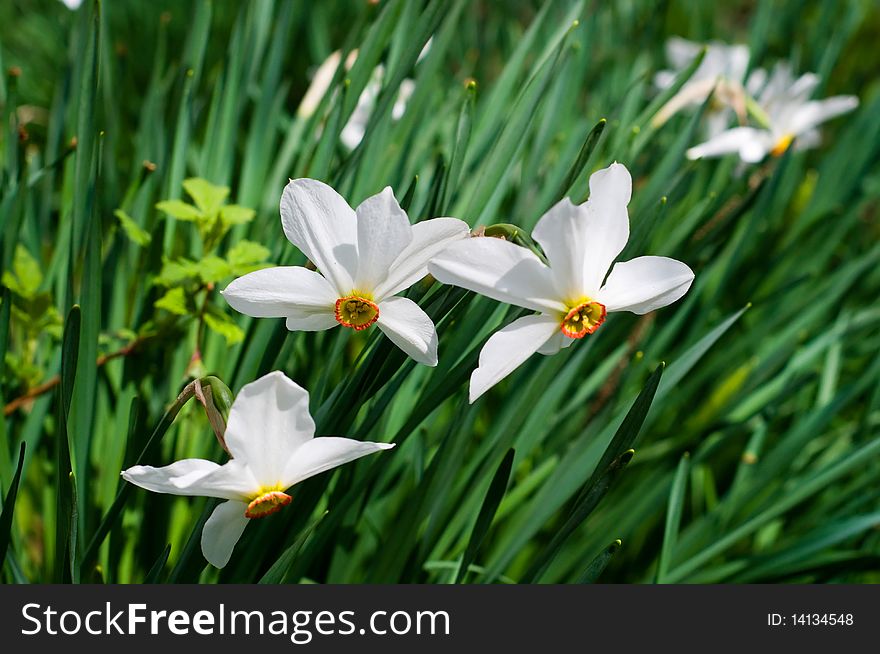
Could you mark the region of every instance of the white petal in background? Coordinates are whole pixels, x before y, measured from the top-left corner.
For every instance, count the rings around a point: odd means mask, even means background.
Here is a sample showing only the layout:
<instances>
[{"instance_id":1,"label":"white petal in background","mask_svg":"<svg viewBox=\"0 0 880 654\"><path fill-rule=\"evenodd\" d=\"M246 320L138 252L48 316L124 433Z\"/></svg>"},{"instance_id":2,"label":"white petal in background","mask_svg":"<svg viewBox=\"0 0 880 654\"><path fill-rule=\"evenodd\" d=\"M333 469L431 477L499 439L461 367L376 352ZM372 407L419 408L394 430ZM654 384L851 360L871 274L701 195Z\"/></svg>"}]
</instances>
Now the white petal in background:
<instances>
[{"instance_id":1,"label":"white petal in background","mask_svg":"<svg viewBox=\"0 0 880 654\"><path fill-rule=\"evenodd\" d=\"M355 212L336 191L324 183L311 179L296 179L288 183L284 190L280 204L282 224L286 237L314 263L323 276L327 278L341 296L347 294L352 290L357 264L357 225Z\"/></svg>"},{"instance_id":2,"label":"white petal in background","mask_svg":"<svg viewBox=\"0 0 880 654\"><path fill-rule=\"evenodd\" d=\"M668 305L681 298L689 289L694 278L694 274L688 266L681 262L670 258L654 256L642 256L629 261L615 264L605 284L596 299L606 306L606 311L630 311L640 315Z\"/></svg>"},{"instance_id":3,"label":"white petal in background","mask_svg":"<svg viewBox=\"0 0 880 654\"><path fill-rule=\"evenodd\" d=\"M222 568L228 563L234 548L249 521L245 514L247 503L236 501L227 501L217 506L203 527L201 538L201 546L203 555L208 562L218 568Z\"/></svg>"},{"instance_id":4,"label":"white petal in background","mask_svg":"<svg viewBox=\"0 0 880 654\"><path fill-rule=\"evenodd\" d=\"M376 452L393 448L395 444L387 443L364 442L340 437L319 437L310 441L287 456L285 461L283 486L289 487L311 477L362 457Z\"/></svg>"},{"instance_id":5,"label":"white petal in background","mask_svg":"<svg viewBox=\"0 0 880 654\"><path fill-rule=\"evenodd\" d=\"M281 266L254 271L232 281L222 292L223 297L235 310L252 317L286 317L291 316L304 317L313 313L332 313L338 294L332 285L321 275L304 267L292 266Z\"/></svg>"},{"instance_id":6,"label":"white petal in background","mask_svg":"<svg viewBox=\"0 0 880 654\"><path fill-rule=\"evenodd\" d=\"M796 110L792 116L789 128L793 134L800 135L805 133L822 123L835 117L854 110L858 107L859 101L856 96L836 96L825 99L807 102Z\"/></svg>"},{"instance_id":7,"label":"white petal in background","mask_svg":"<svg viewBox=\"0 0 880 654\"><path fill-rule=\"evenodd\" d=\"M442 217L423 221L411 226L412 241L390 266L384 279L374 290L376 298L380 299L394 295L410 287L428 274L427 265L431 259L456 241L469 237L469 226L464 222L454 218Z\"/></svg>"},{"instance_id":8,"label":"white petal in background","mask_svg":"<svg viewBox=\"0 0 880 654\"><path fill-rule=\"evenodd\" d=\"M434 324L424 311L413 301L402 297L392 297L382 301L379 305L379 314L377 325L392 342L417 362L430 366L436 366L438 361L437 355L438 339Z\"/></svg>"},{"instance_id":9,"label":"white petal in background","mask_svg":"<svg viewBox=\"0 0 880 654\"><path fill-rule=\"evenodd\" d=\"M263 487L282 482L284 464L291 453L314 437L315 425L309 411L309 394L280 371L275 371L243 387L235 399L231 408L225 434L225 441L235 461L242 461L250 468Z\"/></svg>"},{"instance_id":10,"label":"white petal in background","mask_svg":"<svg viewBox=\"0 0 880 654\"><path fill-rule=\"evenodd\" d=\"M533 354L548 342L561 327L558 317L539 314L519 318L491 336L480 352L478 369L474 370L470 379L469 400L471 404L489 389L511 373Z\"/></svg>"},{"instance_id":11,"label":"white petal in background","mask_svg":"<svg viewBox=\"0 0 880 654\"><path fill-rule=\"evenodd\" d=\"M412 228L406 214L399 205L390 187L386 187L383 191L364 200L357 208L357 228L358 266L355 282L355 288L363 292L373 292L379 283L385 279L392 264L413 240Z\"/></svg>"},{"instance_id":12,"label":"white petal in background","mask_svg":"<svg viewBox=\"0 0 880 654\"><path fill-rule=\"evenodd\" d=\"M750 158L760 154L759 160L763 158L772 146L767 147L767 143L773 139L768 131L749 127L736 127L723 132L706 142L688 149L687 158L694 159L722 156L728 154L740 154L744 149Z\"/></svg>"},{"instance_id":13,"label":"white petal in background","mask_svg":"<svg viewBox=\"0 0 880 654\"><path fill-rule=\"evenodd\" d=\"M558 299L552 272L528 249L497 238L487 237L476 237L455 243L434 258L428 265L428 271L442 283L455 285L503 302L538 311L555 312L565 312L565 305Z\"/></svg>"}]
</instances>

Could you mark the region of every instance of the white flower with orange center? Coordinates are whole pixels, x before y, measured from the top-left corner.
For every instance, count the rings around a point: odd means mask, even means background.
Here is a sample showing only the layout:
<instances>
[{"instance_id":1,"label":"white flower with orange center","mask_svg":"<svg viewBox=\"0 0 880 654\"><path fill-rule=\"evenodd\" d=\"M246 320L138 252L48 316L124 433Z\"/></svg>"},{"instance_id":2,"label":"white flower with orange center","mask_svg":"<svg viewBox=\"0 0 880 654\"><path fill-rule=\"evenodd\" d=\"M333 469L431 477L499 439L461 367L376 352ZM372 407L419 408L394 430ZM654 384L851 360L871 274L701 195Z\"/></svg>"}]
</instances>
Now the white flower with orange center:
<instances>
[{"instance_id":1,"label":"white flower with orange center","mask_svg":"<svg viewBox=\"0 0 880 654\"><path fill-rule=\"evenodd\" d=\"M309 411L309 393L277 370L245 386L232 404L224 436L225 445L233 458L223 465L200 459L183 459L165 467L135 466L121 473L122 477L133 484L151 491L176 495L213 497L228 500L217 506L204 526L201 539L202 552L209 563L221 569L228 563L234 547L250 520L262 518L280 510L293 500L286 490L306 479L374 452L391 448L394 444L366 442L337 437L314 437L315 425Z\"/></svg>"},{"instance_id":2,"label":"white flower with orange center","mask_svg":"<svg viewBox=\"0 0 880 654\"><path fill-rule=\"evenodd\" d=\"M781 156L794 143L797 150L815 147L821 141L817 126L835 117L854 110L860 104L856 96L836 96L820 100L809 99L819 82L819 77L809 72L795 79L788 64L779 64L774 69L768 81L766 71L759 69L753 72L748 81L749 88L758 91L752 111L759 114L763 127L742 126L723 131L707 141L688 150L686 155L691 159L717 157L735 153L746 163L758 163L768 155Z\"/></svg>"},{"instance_id":3,"label":"white flower with orange center","mask_svg":"<svg viewBox=\"0 0 880 654\"><path fill-rule=\"evenodd\" d=\"M453 218L437 218L412 224L397 202L390 187L363 201L354 211L332 187L313 179L291 180L284 190L281 202L282 225L287 238L315 264L319 272L296 266L282 266L255 271L233 281L223 292L224 299L236 310L253 317L285 317L288 330L321 331L340 325L359 331L376 324L391 341L417 362L432 366L437 365L437 335L433 322L414 301L396 295L426 276L429 259L455 241L466 238L469 232L468 224Z\"/></svg>"},{"instance_id":4,"label":"white flower with orange center","mask_svg":"<svg viewBox=\"0 0 880 654\"><path fill-rule=\"evenodd\" d=\"M629 240L629 222L627 208L631 194L631 176L623 165L616 163L590 176L590 199L579 206L565 198L551 208L539 221L532 235L544 250L549 266L529 249L497 238L479 237L456 243L433 259L427 269L441 282L462 287L497 300L539 312L516 320L490 337L480 353L478 368L470 376L470 399L471 403L514 370L534 353L550 355L595 332L603 323L608 312L623 311L643 314L675 302L687 292L695 276L690 268L677 260L655 256L645 256L611 265Z\"/></svg>"}]
</instances>

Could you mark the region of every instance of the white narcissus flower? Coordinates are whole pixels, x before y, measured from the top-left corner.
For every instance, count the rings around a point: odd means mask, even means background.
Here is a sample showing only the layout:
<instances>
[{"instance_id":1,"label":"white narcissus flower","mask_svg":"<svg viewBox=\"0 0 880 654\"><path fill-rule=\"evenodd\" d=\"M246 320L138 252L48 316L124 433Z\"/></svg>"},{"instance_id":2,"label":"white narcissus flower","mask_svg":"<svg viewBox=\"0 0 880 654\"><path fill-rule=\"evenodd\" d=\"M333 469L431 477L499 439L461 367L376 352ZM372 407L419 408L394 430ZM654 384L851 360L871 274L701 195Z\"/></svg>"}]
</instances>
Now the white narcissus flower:
<instances>
[{"instance_id":1,"label":"white narcissus flower","mask_svg":"<svg viewBox=\"0 0 880 654\"><path fill-rule=\"evenodd\" d=\"M362 141L385 77L385 67L379 63L373 70L369 81L361 93L354 110L340 133L340 140L348 149L353 150ZM302 119L312 115L329 89L330 85L341 60L341 51L335 51L316 69L311 83L298 108L297 113ZM400 84L397 97L392 108L391 119L397 121L402 117L415 88L415 81L407 77ZM345 69L350 70L358 55L357 49L350 52L345 62ZM430 49L433 37L425 44L416 61L421 61Z\"/></svg>"},{"instance_id":2,"label":"white narcissus flower","mask_svg":"<svg viewBox=\"0 0 880 654\"><path fill-rule=\"evenodd\" d=\"M468 237L469 228L463 221L446 217L427 220L412 225L389 187L362 202L354 211L332 187L313 179L291 180L284 190L280 206L282 225L287 238L315 264L319 272L296 266L282 266L255 271L233 281L221 294L235 310L254 317L285 317L288 330L317 331L329 329L339 324L359 331L376 324L394 344L419 363L431 366L437 365L437 335L433 322L414 301L396 295L425 277L429 259L455 241Z\"/></svg>"},{"instance_id":3,"label":"white narcissus flower","mask_svg":"<svg viewBox=\"0 0 880 654\"><path fill-rule=\"evenodd\" d=\"M616 163L590 176L590 196L586 203L576 206L567 198L554 205L539 221L532 234L545 253L549 266L530 250L499 238L479 237L456 243L433 259L428 269L441 282L462 287L497 300L539 312L516 320L490 337L479 355L479 367L472 373L470 383L470 403L512 372L535 352L549 355L596 331L605 320L607 312L624 311L643 314L675 302L687 292L695 275L683 262L665 257L645 256L612 265L629 239L629 222L627 210L632 186L630 174L623 165Z\"/></svg>"},{"instance_id":4,"label":"white narcissus flower","mask_svg":"<svg viewBox=\"0 0 880 654\"><path fill-rule=\"evenodd\" d=\"M244 386L232 404L224 436L225 443L233 458L223 465L200 459L183 459L165 467L135 466L120 473L127 481L147 490L175 495L212 497L227 500L216 507L204 526L201 539L202 552L209 563L221 569L228 563L234 547L250 520L265 517L280 510L293 500L286 490L306 479L374 452L392 448L394 444L366 442L337 437L314 437L315 425L309 411L309 393L277 370Z\"/></svg>"},{"instance_id":5,"label":"white narcissus flower","mask_svg":"<svg viewBox=\"0 0 880 654\"><path fill-rule=\"evenodd\" d=\"M744 45L729 45L719 42L712 42L704 46L678 37L672 37L667 41L666 50L667 58L673 70L660 71L655 77L655 85L661 89L669 88L681 72L689 66L705 47L706 53L702 61L689 79L679 90L657 113L652 121L655 126L662 125L673 115L687 106L703 104L714 92L715 105L709 107L708 115L709 135L713 136L726 128L730 118L729 108L733 109L741 120L745 120L746 113L745 96L743 84L750 57L749 48Z\"/></svg>"},{"instance_id":6,"label":"white narcissus flower","mask_svg":"<svg viewBox=\"0 0 880 654\"><path fill-rule=\"evenodd\" d=\"M820 140L817 126L830 119L853 110L858 106L858 98L854 96L836 96L820 100L808 100L819 82L819 77L809 72L795 79L788 64L778 64L768 80L765 71L758 69L749 78L749 88L760 89L756 98L757 107L764 113L765 128L743 126L724 131L704 143L689 149L686 156L691 159L722 156L735 153L746 163L758 163L768 155L779 156L785 152L794 140L796 149L804 149L816 146Z\"/></svg>"}]
</instances>

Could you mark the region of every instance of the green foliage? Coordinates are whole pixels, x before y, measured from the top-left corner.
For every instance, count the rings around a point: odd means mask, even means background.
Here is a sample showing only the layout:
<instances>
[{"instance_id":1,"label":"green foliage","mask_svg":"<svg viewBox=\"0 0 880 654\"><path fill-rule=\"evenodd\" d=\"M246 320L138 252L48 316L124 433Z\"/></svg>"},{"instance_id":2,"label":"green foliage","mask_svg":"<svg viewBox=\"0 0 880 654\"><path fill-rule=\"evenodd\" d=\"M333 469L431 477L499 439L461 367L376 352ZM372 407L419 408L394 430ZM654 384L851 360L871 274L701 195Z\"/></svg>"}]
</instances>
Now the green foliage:
<instances>
[{"instance_id":1,"label":"green foliage","mask_svg":"<svg viewBox=\"0 0 880 654\"><path fill-rule=\"evenodd\" d=\"M244 340L245 333L216 303L215 285L238 276L269 266L264 262L271 254L269 249L253 241L241 240L230 247L225 258L213 253L232 227L249 223L256 214L254 210L224 203L229 194L229 188L214 185L201 178L190 178L183 181L183 186L196 206L177 200L169 200L157 203L155 207L175 219L195 223L202 246L202 257L196 260L180 257L174 259L164 258L162 268L153 282L168 289L154 303L155 308L198 322L197 352L202 326L223 337L229 346Z\"/></svg>"},{"instance_id":2,"label":"green foliage","mask_svg":"<svg viewBox=\"0 0 880 654\"><path fill-rule=\"evenodd\" d=\"M0 3L0 60L22 72L0 83L0 350L3 354L0 491L0 541L9 540L2 581L207 582L707 582L878 582L880 539L880 247L880 94L873 47L880 7L860 0L783 3L656 3L403 1L294 3L294 2L85 3L76 14L54 1L25 12L20 3ZM622 259L653 253L686 261L697 277L682 301L644 317L615 312L596 334L551 357L535 356L473 405L467 405L467 381L488 336L522 312L427 280L407 292L438 324L440 361L436 368L414 365L377 331L287 332L283 319L250 319L231 310L218 292L232 279L266 266L306 264L281 230L277 205L287 178L314 177L333 185L352 205L390 185L415 221L447 214L536 250L530 234L541 214L564 195L585 199L590 174L617 160L633 174L630 244ZM137 463L161 466L186 457L225 460L217 435L241 386L272 370L282 370L308 390L319 434L398 443L393 450L296 485L286 510L250 526L222 572L206 566L199 550L200 531L215 501L147 493L120 481L119 471ZM822 146L743 168L735 158L689 162L682 153L704 138L708 104L658 123L652 120L670 94L653 88L654 73L665 68L664 42L672 35L750 44L753 69L789 59L797 72L817 71L823 78L815 97L856 92L860 109L822 126ZM385 70L361 144L350 152L338 138L380 63ZM316 68L336 49L359 53L351 69L340 66L313 112L297 112ZM406 79L415 86L402 116L392 110ZM669 364L661 380L650 375L663 360Z\"/></svg>"},{"instance_id":3,"label":"green foliage","mask_svg":"<svg viewBox=\"0 0 880 654\"><path fill-rule=\"evenodd\" d=\"M232 226L248 224L257 213L252 209L233 204L224 204L231 190L227 187L214 185L202 178L190 178L183 181L183 187L196 206L174 199L163 201L156 204L156 208L174 219L194 223L202 240L205 251L213 251Z\"/></svg>"}]
</instances>

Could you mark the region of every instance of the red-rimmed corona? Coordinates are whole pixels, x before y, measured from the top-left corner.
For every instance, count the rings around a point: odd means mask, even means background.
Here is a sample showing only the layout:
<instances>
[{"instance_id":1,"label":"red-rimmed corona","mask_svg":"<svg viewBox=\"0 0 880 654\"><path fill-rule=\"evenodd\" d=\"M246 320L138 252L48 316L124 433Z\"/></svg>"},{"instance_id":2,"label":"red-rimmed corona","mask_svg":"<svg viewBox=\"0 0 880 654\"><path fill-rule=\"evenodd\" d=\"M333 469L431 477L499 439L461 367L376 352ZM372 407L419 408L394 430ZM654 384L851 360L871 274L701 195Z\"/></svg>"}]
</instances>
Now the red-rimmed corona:
<instances>
[{"instance_id":1,"label":"red-rimmed corona","mask_svg":"<svg viewBox=\"0 0 880 654\"><path fill-rule=\"evenodd\" d=\"M607 311L603 304L590 300L586 300L573 307L565 316L562 321L561 330L564 335L570 338L579 339L595 332L605 320Z\"/></svg>"},{"instance_id":2,"label":"red-rimmed corona","mask_svg":"<svg viewBox=\"0 0 880 654\"><path fill-rule=\"evenodd\" d=\"M249 503L245 512L245 517L252 519L259 519L278 512L284 507L291 503L292 497L283 492L275 490L263 493L258 496Z\"/></svg>"},{"instance_id":3,"label":"red-rimmed corona","mask_svg":"<svg viewBox=\"0 0 880 654\"><path fill-rule=\"evenodd\" d=\"M335 320L342 325L360 331L366 329L379 320L380 311L378 305L370 299L358 294L355 294L335 300Z\"/></svg>"}]
</instances>

